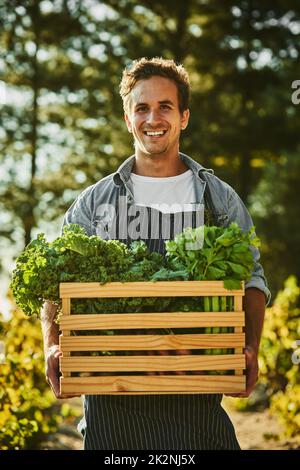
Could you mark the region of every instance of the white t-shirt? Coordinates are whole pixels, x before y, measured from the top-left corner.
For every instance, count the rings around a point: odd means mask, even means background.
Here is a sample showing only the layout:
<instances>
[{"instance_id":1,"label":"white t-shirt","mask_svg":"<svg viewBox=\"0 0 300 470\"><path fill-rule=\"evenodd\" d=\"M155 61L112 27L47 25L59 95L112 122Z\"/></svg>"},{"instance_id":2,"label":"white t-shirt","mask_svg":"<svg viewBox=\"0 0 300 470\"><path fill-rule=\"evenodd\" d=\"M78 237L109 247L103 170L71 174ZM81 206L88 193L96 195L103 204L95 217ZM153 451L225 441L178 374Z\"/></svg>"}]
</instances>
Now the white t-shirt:
<instances>
[{"instance_id":1,"label":"white t-shirt","mask_svg":"<svg viewBox=\"0 0 300 470\"><path fill-rule=\"evenodd\" d=\"M168 177L155 177L141 176L131 172L131 178L133 186L133 190L134 200L136 204L144 206L152 207L159 210L164 213L171 213L191 211L194 210L195 197L194 178L193 173L190 169L179 175Z\"/></svg>"}]
</instances>

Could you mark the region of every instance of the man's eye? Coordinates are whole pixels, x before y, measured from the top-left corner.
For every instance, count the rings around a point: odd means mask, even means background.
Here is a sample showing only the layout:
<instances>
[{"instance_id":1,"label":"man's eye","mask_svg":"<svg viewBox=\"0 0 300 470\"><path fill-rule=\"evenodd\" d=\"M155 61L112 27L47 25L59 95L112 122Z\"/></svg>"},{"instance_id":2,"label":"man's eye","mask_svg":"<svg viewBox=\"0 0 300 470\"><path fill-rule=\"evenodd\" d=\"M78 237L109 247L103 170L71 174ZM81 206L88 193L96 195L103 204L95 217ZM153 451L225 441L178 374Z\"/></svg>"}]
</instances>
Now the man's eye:
<instances>
[{"instance_id":1,"label":"man's eye","mask_svg":"<svg viewBox=\"0 0 300 470\"><path fill-rule=\"evenodd\" d=\"M172 108L168 105L161 105L161 108L164 109L170 109Z\"/></svg>"},{"instance_id":2,"label":"man's eye","mask_svg":"<svg viewBox=\"0 0 300 470\"><path fill-rule=\"evenodd\" d=\"M140 107L135 110L138 112L142 112L146 111L146 107Z\"/></svg>"}]
</instances>

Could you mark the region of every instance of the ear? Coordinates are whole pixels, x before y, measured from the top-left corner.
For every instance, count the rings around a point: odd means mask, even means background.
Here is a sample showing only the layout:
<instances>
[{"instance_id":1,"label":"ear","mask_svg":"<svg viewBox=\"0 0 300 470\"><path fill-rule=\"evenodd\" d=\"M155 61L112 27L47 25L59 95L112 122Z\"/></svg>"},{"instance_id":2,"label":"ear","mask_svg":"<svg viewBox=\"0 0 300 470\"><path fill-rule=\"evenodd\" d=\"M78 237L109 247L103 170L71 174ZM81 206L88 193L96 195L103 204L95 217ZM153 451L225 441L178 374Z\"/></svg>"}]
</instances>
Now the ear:
<instances>
[{"instance_id":1,"label":"ear","mask_svg":"<svg viewBox=\"0 0 300 470\"><path fill-rule=\"evenodd\" d=\"M186 129L187 126L189 121L190 114L189 109L185 109L187 110L184 110L181 116L181 128L182 130Z\"/></svg>"},{"instance_id":2,"label":"ear","mask_svg":"<svg viewBox=\"0 0 300 470\"><path fill-rule=\"evenodd\" d=\"M128 130L131 134L132 132L132 128L130 119L127 113L126 114L125 112L124 117L127 127Z\"/></svg>"}]
</instances>

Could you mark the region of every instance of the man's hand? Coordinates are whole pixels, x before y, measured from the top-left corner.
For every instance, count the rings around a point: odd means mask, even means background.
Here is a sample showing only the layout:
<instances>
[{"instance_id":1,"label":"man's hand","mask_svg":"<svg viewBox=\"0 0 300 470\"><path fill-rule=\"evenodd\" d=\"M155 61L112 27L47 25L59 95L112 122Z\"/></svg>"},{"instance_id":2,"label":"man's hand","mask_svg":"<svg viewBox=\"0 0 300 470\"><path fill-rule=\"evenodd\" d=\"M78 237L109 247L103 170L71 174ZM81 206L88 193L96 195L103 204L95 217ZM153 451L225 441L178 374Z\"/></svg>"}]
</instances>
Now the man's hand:
<instances>
[{"instance_id":1,"label":"man's hand","mask_svg":"<svg viewBox=\"0 0 300 470\"><path fill-rule=\"evenodd\" d=\"M226 396L246 398L251 394L254 389L258 379L258 355L251 346L246 346L245 350L246 362L246 391L242 393L234 394L225 394Z\"/></svg>"},{"instance_id":2,"label":"man's hand","mask_svg":"<svg viewBox=\"0 0 300 470\"><path fill-rule=\"evenodd\" d=\"M246 392L239 394L228 394L228 396L241 397L248 397L252 392L256 384L258 377L258 354L261 335L263 326L265 311L265 295L260 289L249 287L251 288L246 288L243 303L243 308L245 311L245 323L246 343L247 345L245 349L246 361Z\"/></svg>"},{"instance_id":3,"label":"man's hand","mask_svg":"<svg viewBox=\"0 0 300 470\"><path fill-rule=\"evenodd\" d=\"M59 357L63 355L58 345L52 345L48 350L45 356L46 368L45 373L46 371L46 379L57 399L61 399L66 398L78 397L82 395L76 395L60 394L59 371Z\"/></svg>"}]
</instances>

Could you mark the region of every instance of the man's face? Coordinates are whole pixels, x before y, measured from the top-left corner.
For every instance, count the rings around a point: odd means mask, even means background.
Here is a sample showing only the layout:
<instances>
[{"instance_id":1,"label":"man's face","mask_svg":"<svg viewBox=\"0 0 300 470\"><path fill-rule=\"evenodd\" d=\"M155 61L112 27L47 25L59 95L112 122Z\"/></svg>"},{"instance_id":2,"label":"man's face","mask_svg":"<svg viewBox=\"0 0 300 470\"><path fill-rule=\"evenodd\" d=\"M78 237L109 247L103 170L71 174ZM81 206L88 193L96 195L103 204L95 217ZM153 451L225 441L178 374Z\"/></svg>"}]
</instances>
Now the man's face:
<instances>
[{"instance_id":1,"label":"man's face","mask_svg":"<svg viewBox=\"0 0 300 470\"><path fill-rule=\"evenodd\" d=\"M131 92L128 103L128 109L125 115L125 119L129 132L133 133L136 153L151 156L160 155L174 151L178 154L180 131L188 125L189 111L186 110L181 114L179 110L178 95L177 88L174 82L166 78L158 76L153 76L151 78L139 81L137 83Z\"/></svg>"}]
</instances>

